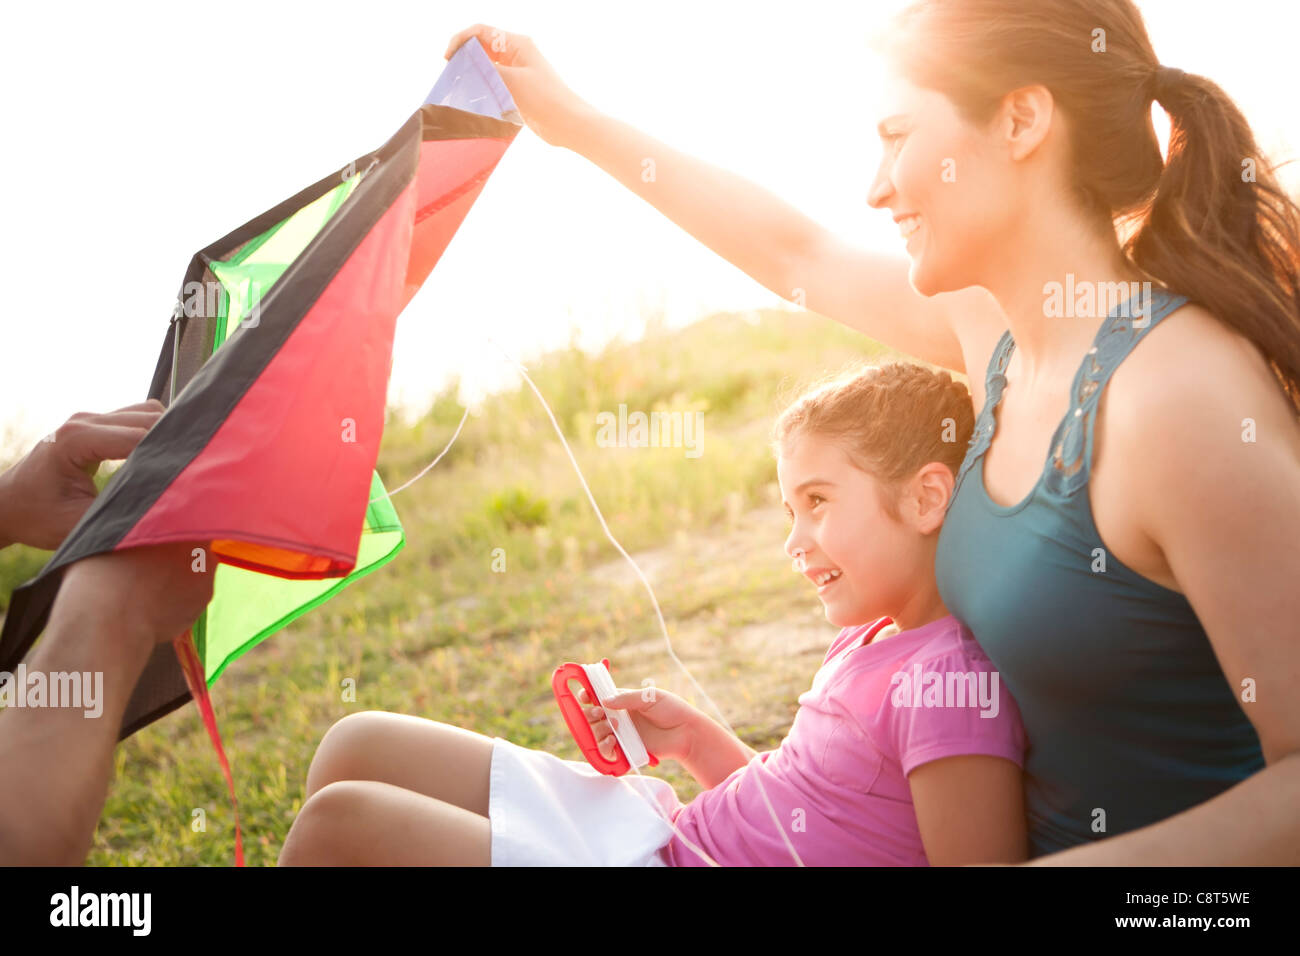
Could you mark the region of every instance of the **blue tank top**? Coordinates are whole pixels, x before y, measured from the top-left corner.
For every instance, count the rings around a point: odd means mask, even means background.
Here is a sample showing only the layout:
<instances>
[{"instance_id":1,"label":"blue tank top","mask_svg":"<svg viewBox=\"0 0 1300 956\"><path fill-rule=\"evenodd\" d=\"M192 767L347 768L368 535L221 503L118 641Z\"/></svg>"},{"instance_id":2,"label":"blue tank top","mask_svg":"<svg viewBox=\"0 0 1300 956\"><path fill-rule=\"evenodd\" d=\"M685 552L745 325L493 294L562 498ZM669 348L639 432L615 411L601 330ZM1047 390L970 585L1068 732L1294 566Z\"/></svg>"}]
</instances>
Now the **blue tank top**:
<instances>
[{"instance_id":1,"label":"blue tank top","mask_svg":"<svg viewBox=\"0 0 1300 956\"><path fill-rule=\"evenodd\" d=\"M1206 633L1185 597L1134 572L1106 550L1094 523L1087 489L1092 457L1094 415L1102 393L1116 367L1149 330L1188 298L1153 289L1146 301L1138 295L1109 312L1072 382L1070 407L1054 434L1040 479L1021 502L1006 508L988 498L982 464L995 430L994 413L1006 385L1005 372L1016 344L1007 330L991 355L985 396L936 547L938 590L949 611L970 629L1018 703L1026 732L1025 792L1031 856L1043 855L1152 824L1209 799L1265 767L1259 740L1218 663Z\"/></svg>"}]
</instances>

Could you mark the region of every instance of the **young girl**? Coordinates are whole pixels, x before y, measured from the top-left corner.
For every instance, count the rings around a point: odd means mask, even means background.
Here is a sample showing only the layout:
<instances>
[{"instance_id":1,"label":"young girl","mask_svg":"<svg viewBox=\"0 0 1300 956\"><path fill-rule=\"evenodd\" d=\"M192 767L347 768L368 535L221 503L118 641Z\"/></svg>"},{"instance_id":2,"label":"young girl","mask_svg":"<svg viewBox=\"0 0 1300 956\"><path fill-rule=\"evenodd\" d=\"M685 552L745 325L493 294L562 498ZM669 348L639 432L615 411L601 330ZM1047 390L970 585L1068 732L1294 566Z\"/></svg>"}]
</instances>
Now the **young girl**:
<instances>
[{"instance_id":1,"label":"young girl","mask_svg":"<svg viewBox=\"0 0 1300 956\"><path fill-rule=\"evenodd\" d=\"M779 484L792 525L785 549L816 589L829 621L842 627L800 704L789 734L776 750L757 753L683 698L661 689L621 691L609 706L627 711L651 754L679 760L706 790L683 806L666 781L651 777L610 778L588 765L432 721L381 713L350 714L327 732L308 772L307 799L286 840L279 863L509 865L911 865L1022 861L1028 854L1021 773L1025 742L1017 706L971 635L942 605L934 574L935 544L974 423L967 389L945 373L900 363L862 369L807 392L780 416L773 431ZM607 759L617 747L608 718L580 694Z\"/></svg>"}]
</instances>

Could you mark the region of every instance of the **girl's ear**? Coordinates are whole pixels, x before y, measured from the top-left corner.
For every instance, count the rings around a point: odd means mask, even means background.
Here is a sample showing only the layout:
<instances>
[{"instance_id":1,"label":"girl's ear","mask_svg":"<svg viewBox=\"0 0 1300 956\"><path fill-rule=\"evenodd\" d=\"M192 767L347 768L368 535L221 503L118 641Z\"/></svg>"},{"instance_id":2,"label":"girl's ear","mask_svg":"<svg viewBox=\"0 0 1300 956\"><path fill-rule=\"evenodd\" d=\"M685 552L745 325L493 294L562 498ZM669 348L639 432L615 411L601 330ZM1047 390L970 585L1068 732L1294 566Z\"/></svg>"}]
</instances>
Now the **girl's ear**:
<instances>
[{"instance_id":1,"label":"girl's ear","mask_svg":"<svg viewBox=\"0 0 1300 956\"><path fill-rule=\"evenodd\" d=\"M954 490L955 481L952 473L948 466L940 462L929 462L919 470L914 482L917 505L916 515L917 529L923 533L929 533L936 530L941 526Z\"/></svg>"}]
</instances>

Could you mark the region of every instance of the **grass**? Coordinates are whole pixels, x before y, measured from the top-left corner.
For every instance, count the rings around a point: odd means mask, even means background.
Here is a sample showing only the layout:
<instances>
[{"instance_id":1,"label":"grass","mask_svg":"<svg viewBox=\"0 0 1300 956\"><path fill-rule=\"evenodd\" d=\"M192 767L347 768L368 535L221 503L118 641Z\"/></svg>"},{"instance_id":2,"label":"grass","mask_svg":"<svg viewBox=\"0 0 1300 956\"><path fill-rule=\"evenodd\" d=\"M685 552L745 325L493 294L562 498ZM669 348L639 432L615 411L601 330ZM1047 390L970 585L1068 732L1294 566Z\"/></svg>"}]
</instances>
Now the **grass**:
<instances>
[{"instance_id":1,"label":"grass","mask_svg":"<svg viewBox=\"0 0 1300 956\"><path fill-rule=\"evenodd\" d=\"M551 671L562 662L611 659L616 683L638 687L645 676L710 711L669 658L646 590L605 537L544 412L526 385L490 397L470 417L460 438L438 467L394 500L409 542L397 559L256 648L234 664L213 688L214 704L234 774L248 865L272 865L302 801L306 772L316 745L330 725L352 711L389 710L427 717L581 760L549 689ZM761 751L779 745L834 633L807 584L792 573L782 548L786 532L767 438L772 418L799 383L858 359L892 356L873 342L816 315L773 311L715 315L675 333L656 327L637 343L616 342L595 355L571 347L528 362L529 373L551 405L613 533L637 559L654 585L676 651L745 742ZM227 865L233 861L233 820L222 774L196 711L188 706L129 738L116 752L116 772L88 862L97 865ZM414 423L391 418L381 446L379 471L390 488L415 474L445 446L462 414L453 385ZM630 410L702 411L701 455L689 459L680 448L598 446L596 416L622 403ZM0 594L35 572L45 556L18 547L0 553ZM667 762L648 772L671 781L685 802L700 789L678 764ZM355 701L342 692L347 677L355 681Z\"/></svg>"}]
</instances>

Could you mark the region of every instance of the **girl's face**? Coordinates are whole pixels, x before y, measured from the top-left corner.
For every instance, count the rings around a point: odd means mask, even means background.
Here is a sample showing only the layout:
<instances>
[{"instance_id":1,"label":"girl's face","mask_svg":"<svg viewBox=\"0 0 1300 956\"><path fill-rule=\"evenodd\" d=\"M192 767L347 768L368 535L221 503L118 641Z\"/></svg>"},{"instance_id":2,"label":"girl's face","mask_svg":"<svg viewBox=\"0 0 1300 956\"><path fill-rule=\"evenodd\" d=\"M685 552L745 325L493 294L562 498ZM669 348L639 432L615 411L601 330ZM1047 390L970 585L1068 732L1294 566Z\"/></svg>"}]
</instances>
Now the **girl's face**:
<instances>
[{"instance_id":1,"label":"girl's face","mask_svg":"<svg viewBox=\"0 0 1300 956\"><path fill-rule=\"evenodd\" d=\"M855 466L839 445L815 436L797 435L787 444L778 460L778 479L786 512L793 522L785 547L796 568L813 582L830 623L841 627L863 625L904 607L916 583L916 564L922 559L921 536L888 516L882 506L882 490L875 478Z\"/></svg>"},{"instance_id":2,"label":"girl's face","mask_svg":"<svg viewBox=\"0 0 1300 956\"><path fill-rule=\"evenodd\" d=\"M1023 213L1005 144L1000 135L1002 120L991 123L989 131L979 131L959 116L953 103L940 93L918 87L892 72L883 90L885 107L878 125L883 147L882 159L868 195L868 203L875 209L887 209L898 222L912 265L910 280L917 292L925 296L976 285L987 272L987 258L1006 248Z\"/></svg>"}]
</instances>

